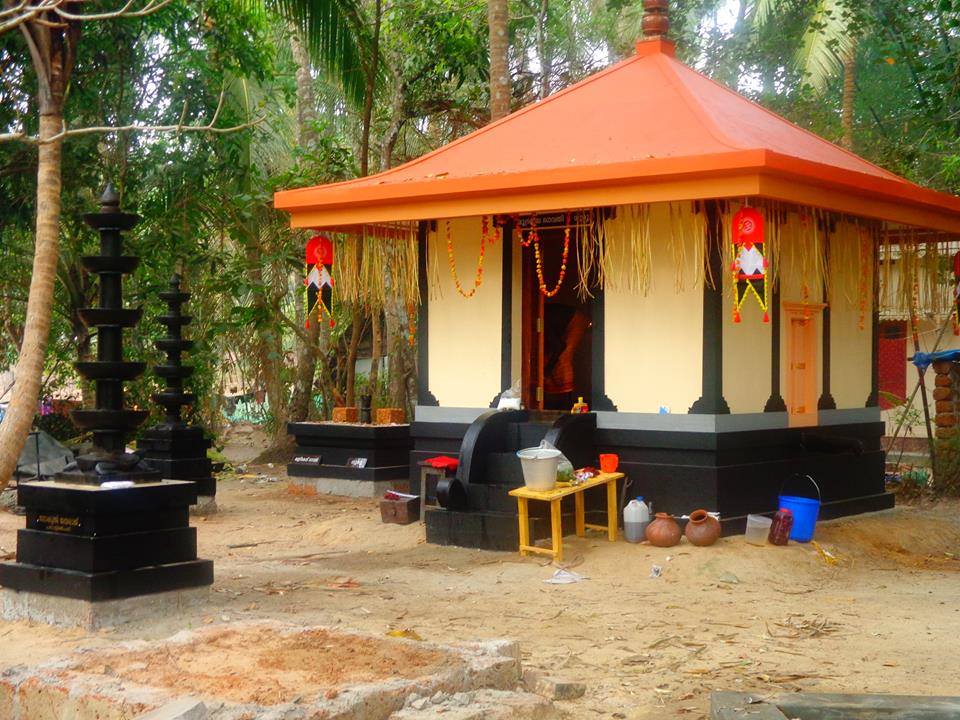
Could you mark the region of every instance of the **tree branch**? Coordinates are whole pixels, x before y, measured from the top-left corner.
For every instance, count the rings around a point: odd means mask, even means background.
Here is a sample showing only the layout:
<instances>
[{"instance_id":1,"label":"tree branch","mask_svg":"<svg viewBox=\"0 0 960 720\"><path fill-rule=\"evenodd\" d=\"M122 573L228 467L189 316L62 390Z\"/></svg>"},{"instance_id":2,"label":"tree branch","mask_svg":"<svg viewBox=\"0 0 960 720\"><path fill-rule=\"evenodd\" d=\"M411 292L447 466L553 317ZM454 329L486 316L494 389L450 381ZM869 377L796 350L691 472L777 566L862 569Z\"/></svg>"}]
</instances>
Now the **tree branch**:
<instances>
[{"instance_id":1,"label":"tree branch","mask_svg":"<svg viewBox=\"0 0 960 720\"><path fill-rule=\"evenodd\" d=\"M18 141L36 145L44 144L58 141L68 137L100 133L139 132L154 132L197 133L208 132L214 134L226 134L236 132L259 125L266 120L265 114L244 123L228 127L215 127L220 115L224 103L225 91L222 90L214 113L210 121L204 125L186 125L182 123L186 112L186 102L179 123L167 125L146 125L130 124L122 126L94 126L69 129L65 127L61 132L47 138L42 139L37 136L30 136L23 132L16 132L0 134L0 142L11 141Z\"/></svg>"}]
</instances>

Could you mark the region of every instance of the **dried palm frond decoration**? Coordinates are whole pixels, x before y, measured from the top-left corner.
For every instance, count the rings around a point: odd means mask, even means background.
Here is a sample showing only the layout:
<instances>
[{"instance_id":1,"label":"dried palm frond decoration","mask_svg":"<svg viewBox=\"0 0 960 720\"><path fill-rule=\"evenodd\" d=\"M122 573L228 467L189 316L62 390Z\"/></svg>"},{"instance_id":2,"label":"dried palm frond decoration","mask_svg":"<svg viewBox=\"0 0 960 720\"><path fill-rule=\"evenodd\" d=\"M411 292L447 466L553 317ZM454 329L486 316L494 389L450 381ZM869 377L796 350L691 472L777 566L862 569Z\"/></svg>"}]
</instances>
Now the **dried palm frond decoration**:
<instances>
[{"instance_id":1,"label":"dried palm frond decoration","mask_svg":"<svg viewBox=\"0 0 960 720\"><path fill-rule=\"evenodd\" d=\"M949 235L926 232L914 227L888 227L883 230L878 245L879 257L880 303L883 312L911 318L916 325L921 317L939 317L956 312L956 296L957 282L953 269L957 238Z\"/></svg>"},{"instance_id":2,"label":"dried palm frond decoration","mask_svg":"<svg viewBox=\"0 0 960 720\"><path fill-rule=\"evenodd\" d=\"M652 253L651 246L650 205L627 205L618 207L610 216L604 218L600 224L600 234L603 238L601 259L602 275L606 287L613 290L623 290L644 295L648 294L651 284Z\"/></svg>"},{"instance_id":3,"label":"dried palm frond decoration","mask_svg":"<svg viewBox=\"0 0 960 720\"><path fill-rule=\"evenodd\" d=\"M334 287L340 299L349 304L375 311L381 310L390 302L401 303L405 306L419 306L417 225L413 223L396 223L388 225L364 225L356 233L342 234L336 240L338 261L334 266L333 275Z\"/></svg>"}]
</instances>

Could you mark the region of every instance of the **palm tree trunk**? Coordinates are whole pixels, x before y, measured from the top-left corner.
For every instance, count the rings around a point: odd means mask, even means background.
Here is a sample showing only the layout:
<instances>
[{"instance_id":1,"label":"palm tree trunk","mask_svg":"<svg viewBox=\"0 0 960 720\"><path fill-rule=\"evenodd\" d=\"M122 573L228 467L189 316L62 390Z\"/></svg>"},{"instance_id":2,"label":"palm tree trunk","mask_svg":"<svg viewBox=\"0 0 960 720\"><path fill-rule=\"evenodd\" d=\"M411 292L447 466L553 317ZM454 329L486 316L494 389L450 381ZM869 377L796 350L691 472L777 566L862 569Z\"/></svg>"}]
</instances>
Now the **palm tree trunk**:
<instances>
[{"instance_id":1,"label":"palm tree trunk","mask_svg":"<svg viewBox=\"0 0 960 720\"><path fill-rule=\"evenodd\" d=\"M490 109L490 118L493 122L510 114L510 83L508 59L509 46L508 33L508 0L488 0Z\"/></svg>"},{"instance_id":2,"label":"palm tree trunk","mask_svg":"<svg viewBox=\"0 0 960 720\"><path fill-rule=\"evenodd\" d=\"M842 146L848 150L854 150L854 106L856 94L856 43L854 42L843 62L843 87L842 110Z\"/></svg>"},{"instance_id":3,"label":"palm tree trunk","mask_svg":"<svg viewBox=\"0 0 960 720\"><path fill-rule=\"evenodd\" d=\"M356 405L356 363L360 341L362 339L364 319L363 314L359 306L355 306L352 315L352 328L347 355L345 373L345 406L352 407Z\"/></svg>"},{"instance_id":4,"label":"palm tree trunk","mask_svg":"<svg viewBox=\"0 0 960 720\"><path fill-rule=\"evenodd\" d=\"M310 322L304 337L297 335L295 352L296 370L290 404L289 417L294 422L306 420L310 412L319 347L321 323L315 316ZM316 141L313 123L315 119L315 96L309 54L295 31L291 35L292 52L296 65L296 95L298 126L298 141L301 149L306 150ZM297 294L297 307L304 306L303 292ZM297 314L302 318L311 309L304 307L304 311Z\"/></svg>"},{"instance_id":5,"label":"palm tree trunk","mask_svg":"<svg viewBox=\"0 0 960 720\"><path fill-rule=\"evenodd\" d=\"M548 51L546 41L549 5L549 0L541 0L540 10L538 18L537 35L537 52L541 67L540 78L539 99L545 99L550 93L550 80L552 72L552 53Z\"/></svg>"},{"instance_id":6,"label":"palm tree trunk","mask_svg":"<svg viewBox=\"0 0 960 720\"><path fill-rule=\"evenodd\" d=\"M372 399L371 404L371 408L376 408L376 403L378 394L379 382L380 359L383 352L383 342L381 312L375 309L371 312L372 332L371 365L369 375L370 394Z\"/></svg>"},{"instance_id":7,"label":"palm tree trunk","mask_svg":"<svg viewBox=\"0 0 960 720\"><path fill-rule=\"evenodd\" d=\"M22 343L15 373L15 384L10 403L3 421L0 425L0 489L7 485L15 469L37 410L46 348L49 335L59 248L59 225L61 209L61 160L62 140L43 142L62 130L62 112L40 115L38 160L36 237L34 260Z\"/></svg>"},{"instance_id":8,"label":"palm tree trunk","mask_svg":"<svg viewBox=\"0 0 960 720\"><path fill-rule=\"evenodd\" d=\"M369 61L367 69L366 85L362 121L362 135L360 151L360 176L366 176L369 171L369 160L370 138L372 119L372 112L376 87L376 79L379 72L379 46L382 17L382 0L376 0L375 9L374 28L372 46L372 57Z\"/></svg>"}]
</instances>

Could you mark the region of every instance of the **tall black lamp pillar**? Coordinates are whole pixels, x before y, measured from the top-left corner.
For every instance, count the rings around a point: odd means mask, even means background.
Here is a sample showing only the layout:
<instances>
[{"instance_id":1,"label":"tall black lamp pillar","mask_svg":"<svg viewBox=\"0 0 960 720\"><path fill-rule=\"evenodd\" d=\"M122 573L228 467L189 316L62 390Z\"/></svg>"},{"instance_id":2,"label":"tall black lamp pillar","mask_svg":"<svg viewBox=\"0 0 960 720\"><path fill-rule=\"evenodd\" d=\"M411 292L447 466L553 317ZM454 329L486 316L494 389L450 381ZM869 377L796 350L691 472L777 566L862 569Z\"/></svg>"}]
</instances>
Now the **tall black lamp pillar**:
<instances>
[{"instance_id":1,"label":"tall black lamp pillar","mask_svg":"<svg viewBox=\"0 0 960 720\"><path fill-rule=\"evenodd\" d=\"M44 619L43 601L31 606L32 595L53 595L92 603L210 585L213 580L213 562L197 559L196 529L189 526L189 507L198 497L195 483L161 478L161 472L125 449L128 436L146 419L148 412L125 408L123 383L141 375L145 364L123 360L123 330L137 325L142 311L123 307L122 278L136 268L140 259L122 254L122 233L137 225L138 215L120 212L118 194L108 185L102 196L100 212L86 215L85 222L100 233L100 255L82 258L83 267L99 277L99 306L80 310L85 323L97 329L97 361L76 363L78 372L96 385L96 408L75 411L72 416L75 425L92 433L93 448L51 479L23 482L18 486L18 501L26 510L26 528L18 531L16 562L0 563L0 586L26 596L15 603L26 618Z\"/></svg>"}]
</instances>

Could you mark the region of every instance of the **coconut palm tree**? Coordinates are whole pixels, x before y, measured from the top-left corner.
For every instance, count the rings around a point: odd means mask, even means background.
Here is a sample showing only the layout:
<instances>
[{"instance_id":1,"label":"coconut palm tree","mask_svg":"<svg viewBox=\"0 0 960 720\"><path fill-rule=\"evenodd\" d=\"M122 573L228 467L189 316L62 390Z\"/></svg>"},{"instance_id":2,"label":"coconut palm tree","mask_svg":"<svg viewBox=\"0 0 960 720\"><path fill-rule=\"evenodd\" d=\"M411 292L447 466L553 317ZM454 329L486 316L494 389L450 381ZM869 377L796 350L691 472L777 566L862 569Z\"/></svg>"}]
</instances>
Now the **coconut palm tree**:
<instances>
[{"instance_id":1,"label":"coconut palm tree","mask_svg":"<svg viewBox=\"0 0 960 720\"><path fill-rule=\"evenodd\" d=\"M854 142L854 105L856 86L856 54L858 38L854 12L855 8L849 0L817 0L809 15L807 26L795 56L796 66L802 70L811 86L822 94L833 79L842 74L843 88L841 119L843 132L841 144L848 149L852 149ZM753 13L754 26L758 29L769 24L778 15L793 7L797 0L757 0Z\"/></svg>"},{"instance_id":2,"label":"coconut palm tree","mask_svg":"<svg viewBox=\"0 0 960 720\"><path fill-rule=\"evenodd\" d=\"M493 122L510 114L510 80L508 56L509 50L509 13L507 0L488 0L489 59L490 107L490 117Z\"/></svg>"},{"instance_id":3,"label":"coconut palm tree","mask_svg":"<svg viewBox=\"0 0 960 720\"><path fill-rule=\"evenodd\" d=\"M37 208L34 260L22 342L15 373L16 384L4 420L0 425L0 488L5 487L15 468L36 411L48 341L59 250L59 230L61 207L61 152L64 139L64 105L84 26L90 23L140 18L163 9L171 0L117 2L115 11L85 11L85 4L74 0L52 0L42 3L0 3L0 34L17 32L22 36L37 81L36 100L39 117L39 134L31 139L21 132L0 134L0 140L28 141L38 145ZM238 7L277 14L295 27L316 64L340 80L348 100L359 103L365 91L364 75L359 71L363 33L362 13L359 0L236 0ZM177 129L211 132L224 132L215 127Z\"/></svg>"}]
</instances>

